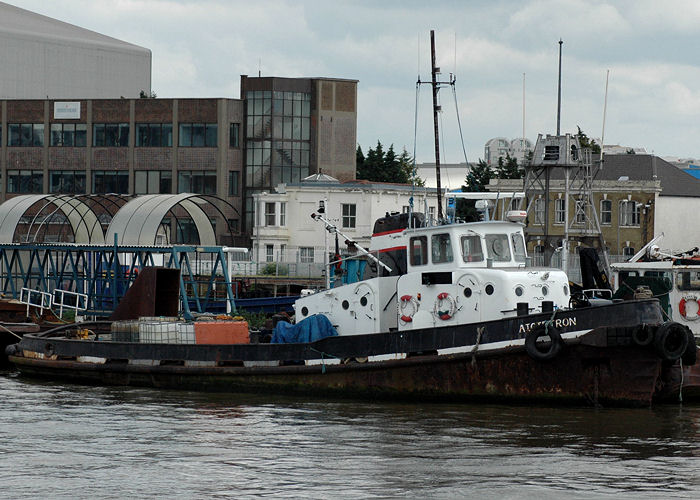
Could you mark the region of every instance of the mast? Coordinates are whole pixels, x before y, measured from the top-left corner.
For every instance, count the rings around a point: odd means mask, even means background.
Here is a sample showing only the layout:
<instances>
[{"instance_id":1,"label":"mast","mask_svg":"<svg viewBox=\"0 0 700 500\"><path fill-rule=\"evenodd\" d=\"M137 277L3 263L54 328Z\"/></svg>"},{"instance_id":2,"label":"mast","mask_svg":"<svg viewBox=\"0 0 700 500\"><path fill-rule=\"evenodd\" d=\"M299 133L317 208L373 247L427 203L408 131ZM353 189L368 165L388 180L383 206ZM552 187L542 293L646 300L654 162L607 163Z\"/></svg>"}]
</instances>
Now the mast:
<instances>
[{"instance_id":1,"label":"mast","mask_svg":"<svg viewBox=\"0 0 700 500\"><path fill-rule=\"evenodd\" d=\"M557 116L557 128L556 135L559 136L560 134L560 128L561 106L561 74L562 52L562 46L563 42L560 38L559 42L559 65L558 88L558 93Z\"/></svg>"},{"instance_id":2,"label":"mast","mask_svg":"<svg viewBox=\"0 0 700 500\"><path fill-rule=\"evenodd\" d=\"M435 151L437 194L437 215L439 224L443 221L442 200L440 172L439 134L438 125L438 113L440 109L437 98L438 94L438 89L437 76L440 72L440 68L436 67L435 43L434 30L430 30L431 44L431 61L432 91L433 107L434 129Z\"/></svg>"}]
</instances>

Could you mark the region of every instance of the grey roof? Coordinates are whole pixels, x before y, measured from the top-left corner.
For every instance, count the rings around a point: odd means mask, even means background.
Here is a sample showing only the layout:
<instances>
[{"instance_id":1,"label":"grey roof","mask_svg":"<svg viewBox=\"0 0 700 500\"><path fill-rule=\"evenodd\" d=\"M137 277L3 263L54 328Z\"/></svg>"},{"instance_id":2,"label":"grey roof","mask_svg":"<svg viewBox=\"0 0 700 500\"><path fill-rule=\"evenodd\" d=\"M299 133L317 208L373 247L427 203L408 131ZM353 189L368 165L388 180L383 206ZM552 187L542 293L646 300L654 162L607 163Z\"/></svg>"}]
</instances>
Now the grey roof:
<instances>
[{"instance_id":1,"label":"grey roof","mask_svg":"<svg viewBox=\"0 0 700 500\"><path fill-rule=\"evenodd\" d=\"M95 32L20 8L0 2L0 32L33 39L40 38L55 40L63 40L70 43L82 43L90 45L100 45L106 48L122 51L150 53L148 49L132 44Z\"/></svg>"},{"instance_id":2,"label":"grey roof","mask_svg":"<svg viewBox=\"0 0 700 500\"><path fill-rule=\"evenodd\" d=\"M621 177L626 177L631 181L651 181L656 180L660 181L662 190L659 196L700 197L700 180L658 157L653 155L635 154L621 154L619 155L605 155L603 169L596 175L596 180L618 181ZM556 168L552 174L552 178L563 178L563 169Z\"/></svg>"}]
</instances>

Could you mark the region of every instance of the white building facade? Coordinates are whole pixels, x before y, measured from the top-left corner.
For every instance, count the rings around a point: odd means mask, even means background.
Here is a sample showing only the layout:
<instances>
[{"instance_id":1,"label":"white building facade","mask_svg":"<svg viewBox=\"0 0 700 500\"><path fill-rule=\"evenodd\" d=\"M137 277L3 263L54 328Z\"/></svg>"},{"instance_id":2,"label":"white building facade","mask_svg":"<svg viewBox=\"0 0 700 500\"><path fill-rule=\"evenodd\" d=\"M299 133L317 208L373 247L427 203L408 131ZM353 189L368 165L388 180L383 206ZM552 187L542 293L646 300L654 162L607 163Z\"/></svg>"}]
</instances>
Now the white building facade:
<instances>
[{"instance_id":1,"label":"white building facade","mask_svg":"<svg viewBox=\"0 0 700 500\"><path fill-rule=\"evenodd\" d=\"M427 212L427 218L436 218L437 196L435 189L421 188L398 184L371 183L364 181L343 182L323 180L289 185L281 184L275 192L269 193L265 192L254 195L255 213L255 224L252 240L252 260L258 263L274 263L306 267L311 275L320 275L327 251L333 253L335 249L335 236L324 229L325 225L312 219L311 215L319 212L320 202L324 205L324 217L337 226L342 233L362 247L368 248L375 221L390 212L409 212L410 198L413 197L414 212ZM346 251L345 239L339 236L340 254L344 255Z\"/></svg>"},{"instance_id":2,"label":"white building facade","mask_svg":"<svg viewBox=\"0 0 700 500\"><path fill-rule=\"evenodd\" d=\"M134 98L139 97L141 90L149 96L151 91L151 51L147 49L88 30L0 2L0 69L0 99L65 99Z\"/></svg>"}]
</instances>

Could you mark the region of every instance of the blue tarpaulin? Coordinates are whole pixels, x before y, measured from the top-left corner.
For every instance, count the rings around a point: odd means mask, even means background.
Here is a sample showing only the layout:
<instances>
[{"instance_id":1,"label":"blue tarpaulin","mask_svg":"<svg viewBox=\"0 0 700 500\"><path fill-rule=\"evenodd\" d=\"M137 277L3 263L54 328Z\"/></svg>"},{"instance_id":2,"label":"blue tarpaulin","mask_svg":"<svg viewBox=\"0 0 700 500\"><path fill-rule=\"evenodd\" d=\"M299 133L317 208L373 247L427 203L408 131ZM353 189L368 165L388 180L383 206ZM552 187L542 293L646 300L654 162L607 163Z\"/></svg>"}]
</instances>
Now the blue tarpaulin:
<instances>
[{"instance_id":1,"label":"blue tarpaulin","mask_svg":"<svg viewBox=\"0 0 700 500\"><path fill-rule=\"evenodd\" d=\"M337 332L326 316L318 314L309 317L294 325L284 321L277 322L272 336L271 343L304 343L313 342L329 336L338 336Z\"/></svg>"}]
</instances>

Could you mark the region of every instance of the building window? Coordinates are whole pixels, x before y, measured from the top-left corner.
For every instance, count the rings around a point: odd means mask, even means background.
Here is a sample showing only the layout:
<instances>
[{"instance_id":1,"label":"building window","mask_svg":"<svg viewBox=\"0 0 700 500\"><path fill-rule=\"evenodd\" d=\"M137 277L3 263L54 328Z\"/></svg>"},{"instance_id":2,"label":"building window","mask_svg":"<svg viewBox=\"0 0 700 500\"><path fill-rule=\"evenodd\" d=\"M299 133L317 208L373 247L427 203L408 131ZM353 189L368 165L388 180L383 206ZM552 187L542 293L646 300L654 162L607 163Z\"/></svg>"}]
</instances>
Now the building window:
<instances>
[{"instance_id":1,"label":"building window","mask_svg":"<svg viewBox=\"0 0 700 500\"><path fill-rule=\"evenodd\" d=\"M435 220L436 208L437 207L432 206L430 207L428 207L428 214L429 220Z\"/></svg>"},{"instance_id":2,"label":"building window","mask_svg":"<svg viewBox=\"0 0 700 500\"><path fill-rule=\"evenodd\" d=\"M182 244L199 244L199 234L194 221L190 218L181 217L176 220L177 230L177 241Z\"/></svg>"},{"instance_id":3,"label":"building window","mask_svg":"<svg viewBox=\"0 0 700 500\"><path fill-rule=\"evenodd\" d=\"M286 226L286 203L282 202L280 204L280 218L279 225L282 226Z\"/></svg>"},{"instance_id":4,"label":"building window","mask_svg":"<svg viewBox=\"0 0 700 500\"><path fill-rule=\"evenodd\" d=\"M8 181L7 188L7 193L43 193L43 171L39 170L7 170L7 177Z\"/></svg>"},{"instance_id":5,"label":"building window","mask_svg":"<svg viewBox=\"0 0 700 500\"><path fill-rule=\"evenodd\" d=\"M59 171L51 170L49 173L50 180L49 185L49 193L56 193L77 194L86 192L86 175L85 171L76 170L74 171Z\"/></svg>"},{"instance_id":6,"label":"building window","mask_svg":"<svg viewBox=\"0 0 700 500\"><path fill-rule=\"evenodd\" d=\"M537 198L534 203L534 211L535 219L533 223L543 225L545 222L545 207L546 203L544 198Z\"/></svg>"},{"instance_id":7,"label":"building window","mask_svg":"<svg viewBox=\"0 0 700 500\"><path fill-rule=\"evenodd\" d=\"M233 233L238 233L239 231L239 219L235 218L230 218L232 219L228 219L228 223L229 231Z\"/></svg>"},{"instance_id":8,"label":"building window","mask_svg":"<svg viewBox=\"0 0 700 500\"><path fill-rule=\"evenodd\" d=\"M166 123L162 124L158 123L152 124L138 123L140 124L136 124L136 147L172 147L172 142L173 128L171 123Z\"/></svg>"},{"instance_id":9,"label":"building window","mask_svg":"<svg viewBox=\"0 0 700 500\"><path fill-rule=\"evenodd\" d=\"M634 247L626 246L623 249L623 256L627 257L631 257L635 255L635 249Z\"/></svg>"},{"instance_id":10,"label":"building window","mask_svg":"<svg viewBox=\"0 0 700 500\"><path fill-rule=\"evenodd\" d=\"M21 123L23 124L10 123L8 126L8 146L27 147L44 147L44 123Z\"/></svg>"},{"instance_id":11,"label":"building window","mask_svg":"<svg viewBox=\"0 0 700 500\"><path fill-rule=\"evenodd\" d=\"M229 185L228 192L229 196L239 196L239 171L229 171Z\"/></svg>"},{"instance_id":12,"label":"building window","mask_svg":"<svg viewBox=\"0 0 700 500\"><path fill-rule=\"evenodd\" d=\"M533 266L545 266L545 245L535 245L533 249Z\"/></svg>"},{"instance_id":13,"label":"building window","mask_svg":"<svg viewBox=\"0 0 700 500\"><path fill-rule=\"evenodd\" d=\"M560 198L555 200L555 217L554 224L565 224L565 200Z\"/></svg>"},{"instance_id":14,"label":"building window","mask_svg":"<svg viewBox=\"0 0 700 500\"><path fill-rule=\"evenodd\" d=\"M314 248L312 247L301 247L299 248L300 254L300 262L303 263L313 263L314 261Z\"/></svg>"},{"instance_id":15,"label":"building window","mask_svg":"<svg viewBox=\"0 0 700 500\"><path fill-rule=\"evenodd\" d=\"M134 194L170 194L172 191L172 175L171 171L147 170L138 170L134 172Z\"/></svg>"},{"instance_id":16,"label":"building window","mask_svg":"<svg viewBox=\"0 0 700 500\"><path fill-rule=\"evenodd\" d=\"M342 228L356 228L356 204L342 204Z\"/></svg>"},{"instance_id":17,"label":"building window","mask_svg":"<svg viewBox=\"0 0 700 500\"><path fill-rule=\"evenodd\" d=\"M240 148L240 123L231 123L229 131L229 146L233 148Z\"/></svg>"},{"instance_id":18,"label":"building window","mask_svg":"<svg viewBox=\"0 0 700 500\"><path fill-rule=\"evenodd\" d=\"M266 262L273 262L274 260L274 245L266 245Z\"/></svg>"},{"instance_id":19,"label":"building window","mask_svg":"<svg viewBox=\"0 0 700 500\"><path fill-rule=\"evenodd\" d=\"M405 205L403 206L402 207L402 213L409 213L410 210L410 206L409 205Z\"/></svg>"},{"instance_id":20,"label":"building window","mask_svg":"<svg viewBox=\"0 0 700 500\"><path fill-rule=\"evenodd\" d=\"M275 226L276 221L275 204L274 202L268 202L264 204L265 208L264 217L265 222L265 226Z\"/></svg>"},{"instance_id":21,"label":"building window","mask_svg":"<svg viewBox=\"0 0 700 500\"><path fill-rule=\"evenodd\" d=\"M601 200L600 207L601 220L600 221L602 225L610 225L612 222L612 201L604 199L605 200Z\"/></svg>"},{"instance_id":22,"label":"building window","mask_svg":"<svg viewBox=\"0 0 700 500\"><path fill-rule=\"evenodd\" d=\"M52 123L50 127L50 146L57 147L87 147L87 124L59 123Z\"/></svg>"},{"instance_id":23,"label":"building window","mask_svg":"<svg viewBox=\"0 0 700 500\"><path fill-rule=\"evenodd\" d=\"M585 212L586 202L583 200L575 200L575 224L584 224L586 220L586 216Z\"/></svg>"},{"instance_id":24,"label":"building window","mask_svg":"<svg viewBox=\"0 0 700 500\"><path fill-rule=\"evenodd\" d=\"M98 147L128 147L129 123L97 123L93 125L93 146Z\"/></svg>"},{"instance_id":25,"label":"building window","mask_svg":"<svg viewBox=\"0 0 700 500\"><path fill-rule=\"evenodd\" d=\"M179 147L217 147L218 143L217 139L218 135L218 125L215 123L181 123L179 126Z\"/></svg>"},{"instance_id":26,"label":"building window","mask_svg":"<svg viewBox=\"0 0 700 500\"><path fill-rule=\"evenodd\" d=\"M178 192L181 193L216 194L216 171L178 171Z\"/></svg>"},{"instance_id":27,"label":"building window","mask_svg":"<svg viewBox=\"0 0 700 500\"><path fill-rule=\"evenodd\" d=\"M100 194L109 193L124 194L128 194L128 185L129 175L128 171L113 171L95 170L93 171L92 186L92 192Z\"/></svg>"},{"instance_id":28,"label":"building window","mask_svg":"<svg viewBox=\"0 0 700 500\"><path fill-rule=\"evenodd\" d=\"M627 200L621 200L619 207L620 212L619 215L619 226L639 226L640 220L640 211L641 205L635 201Z\"/></svg>"}]
</instances>

